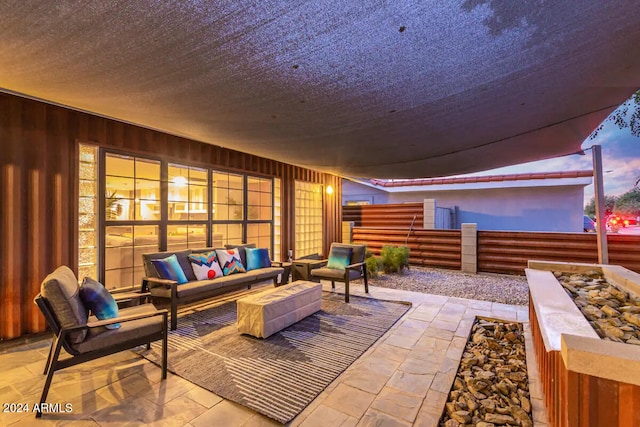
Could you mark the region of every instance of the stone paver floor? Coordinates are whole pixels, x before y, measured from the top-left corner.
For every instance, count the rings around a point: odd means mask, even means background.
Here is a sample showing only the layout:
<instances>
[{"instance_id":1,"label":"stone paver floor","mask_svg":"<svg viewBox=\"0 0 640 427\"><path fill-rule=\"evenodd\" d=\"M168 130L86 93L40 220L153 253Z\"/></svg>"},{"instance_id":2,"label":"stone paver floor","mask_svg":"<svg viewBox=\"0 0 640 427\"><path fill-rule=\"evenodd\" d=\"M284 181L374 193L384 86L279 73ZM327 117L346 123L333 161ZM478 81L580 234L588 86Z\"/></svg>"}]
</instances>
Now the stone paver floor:
<instances>
[{"instance_id":1,"label":"stone paver floor","mask_svg":"<svg viewBox=\"0 0 640 427\"><path fill-rule=\"evenodd\" d=\"M436 426L455 375L465 343L475 315L524 322L531 399L535 426L546 427L546 417L529 327L527 307L370 287L370 296L381 299L410 301L414 305L393 327L316 398L290 425L303 427L328 426ZM44 381L43 370L51 339L34 339L18 345L0 344L0 402L4 403L0 417L0 425L14 426L53 425L108 426L275 426L279 424L251 410L220 397L169 372L167 381L160 381L160 368L130 351L126 351L60 371L54 375L48 401L54 403L71 404L72 412L47 414L37 421L32 412L17 412L10 404L34 403L38 401ZM364 295L362 285L352 286L352 295ZM324 284L324 290L330 290L330 285ZM343 289L336 283L338 293Z\"/></svg>"}]
</instances>

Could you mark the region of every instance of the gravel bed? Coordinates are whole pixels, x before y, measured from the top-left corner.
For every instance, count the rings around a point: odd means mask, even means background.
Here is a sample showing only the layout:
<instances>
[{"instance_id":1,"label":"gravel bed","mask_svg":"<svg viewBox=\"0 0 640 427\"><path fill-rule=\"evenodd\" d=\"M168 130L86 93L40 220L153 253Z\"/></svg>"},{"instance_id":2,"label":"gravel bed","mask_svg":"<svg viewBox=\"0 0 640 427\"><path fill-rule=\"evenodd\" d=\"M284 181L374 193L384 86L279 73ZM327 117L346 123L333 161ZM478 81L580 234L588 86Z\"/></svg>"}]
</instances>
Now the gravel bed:
<instances>
[{"instance_id":1,"label":"gravel bed","mask_svg":"<svg viewBox=\"0 0 640 427\"><path fill-rule=\"evenodd\" d=\"M518 305L528 305L528 284L525 276L517 276L485 273L479 274L471 274L453 270L438 269L412 266L409 270L399 274L391 274L387 275L383 273L377 278L369 278L369 284L373 286L448 296Z\"/></svg>"}]
</instances>

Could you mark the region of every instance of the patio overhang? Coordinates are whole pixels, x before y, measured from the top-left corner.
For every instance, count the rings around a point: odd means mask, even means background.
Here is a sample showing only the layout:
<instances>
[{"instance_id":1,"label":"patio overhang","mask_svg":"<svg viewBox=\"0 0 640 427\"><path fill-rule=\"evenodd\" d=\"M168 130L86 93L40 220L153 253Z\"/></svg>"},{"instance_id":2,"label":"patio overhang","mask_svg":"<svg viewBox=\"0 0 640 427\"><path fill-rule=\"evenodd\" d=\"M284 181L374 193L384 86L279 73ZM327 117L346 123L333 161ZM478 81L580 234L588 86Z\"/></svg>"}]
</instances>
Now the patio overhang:
<instances>
[{"instance_id":1,"label":"patio overhang","mask_svg":"<svg viewBox=\"0 0 640 427\"><path fill-rule=\"evenodd\" d=\"M3 2L0 6L0 90L280 161L345 176L391 178L432 177L466 173L578 152L583 141L605 117L640 87L640 9L631 1L516 2L462 1L423 4L416 1L357 4L322 1L295 4L266 2L237 3L157 1L150 5L122 0L109 2Z\"/></svg>"}]
</instances>

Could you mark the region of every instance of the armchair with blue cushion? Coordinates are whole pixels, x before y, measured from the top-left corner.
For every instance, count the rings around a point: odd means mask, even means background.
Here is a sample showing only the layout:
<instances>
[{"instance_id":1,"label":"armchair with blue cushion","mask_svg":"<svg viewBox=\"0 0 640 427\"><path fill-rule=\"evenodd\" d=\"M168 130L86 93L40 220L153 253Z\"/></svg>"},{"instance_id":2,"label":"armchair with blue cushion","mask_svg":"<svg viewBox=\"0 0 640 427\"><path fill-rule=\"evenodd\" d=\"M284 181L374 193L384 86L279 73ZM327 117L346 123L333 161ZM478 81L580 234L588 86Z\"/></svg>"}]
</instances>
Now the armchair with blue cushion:
<instances>
[{"instance_id":1,"label":"armchair with blue cushion","mask_svg":"<svg viewBox=\"0 0 640 427\"><path fill-rule=\"evenodd\" d=\"M330 249L328 260L325 266L311 270L311 277L331 281L332 288L335 288L335 282L341 282L345 283L345 302L349 303L349 289L350 281L360 279L364 279L364 284L365 292L368 293L368 280L365 259L366 245L332 243Z\"/></svg>"},{"instance_id":2,"label":"armchair with blue cushion","mask_svg":"<svg viewBox=\"0 0 640 427\"><path fill-rule=\"evenodd\" d=\"M153 304L143 304L119 310L116 299L100 283L88 278L84 279L81 288L73 271L68 266L61 266L45 278L41 285L41 292L36 297L34 301L39 308L54 336L44 370L46 377L39 408L45 403L54 373L59 370L145 344L149 348L152 341L162 340L162 380L167 378L167 346L168 314L167 310L157 310ZM40 417L43 413L37 410L36 417ZM62 353L63 348L67 354Z\"/></svg>"}]
</instances>

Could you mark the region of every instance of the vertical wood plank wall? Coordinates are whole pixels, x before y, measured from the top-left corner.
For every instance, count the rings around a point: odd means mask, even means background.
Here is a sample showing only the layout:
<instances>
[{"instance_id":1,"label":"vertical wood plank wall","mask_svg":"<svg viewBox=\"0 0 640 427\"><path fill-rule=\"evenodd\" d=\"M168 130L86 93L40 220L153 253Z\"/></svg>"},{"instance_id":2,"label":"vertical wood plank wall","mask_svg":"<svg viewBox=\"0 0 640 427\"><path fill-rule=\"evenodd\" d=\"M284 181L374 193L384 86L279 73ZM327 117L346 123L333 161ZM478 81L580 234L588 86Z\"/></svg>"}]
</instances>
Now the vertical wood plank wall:
<instances>
[{"instance_id":1,"label":"vertical wood plank wall","mask_svg":"<svg viewBox=\"0 0 640 427\"><path fill-rule=\"evenodd\" d=\"M547 351L545 347L534 306L530 294L529 313L531 330L538 368L540 375L549 424L555 427L596 427L600 426L615 427L640 426L640 386L620 382L571 371L566 368L560 351Z\"/></svg>"},{"instance_id":2,"label":"vertical wood plank wall","mask_svg":"<svg viewBox=\"0 0 640 427\"><path fill-rule=\"evenodd\" d=\"M341 179L335 176L207 144L8 94L0 94L0 241L0 339L10 339L24 334L43 331L45 327L44 321L33 302L43 278L56 267L63 264L76 268L77 223L76 210L77 143L81 142L119 149L134 154L149 155L174 162L184 162L191 165L216 166L226 169L280 178L282 187L282 257L286 258L287 250L294 249L295 211L295 180L308 181L333 186L333 195L324 194L324 224L323 249L326 254L332 241L341 241Z\"/></svg>"}]
</instances>

